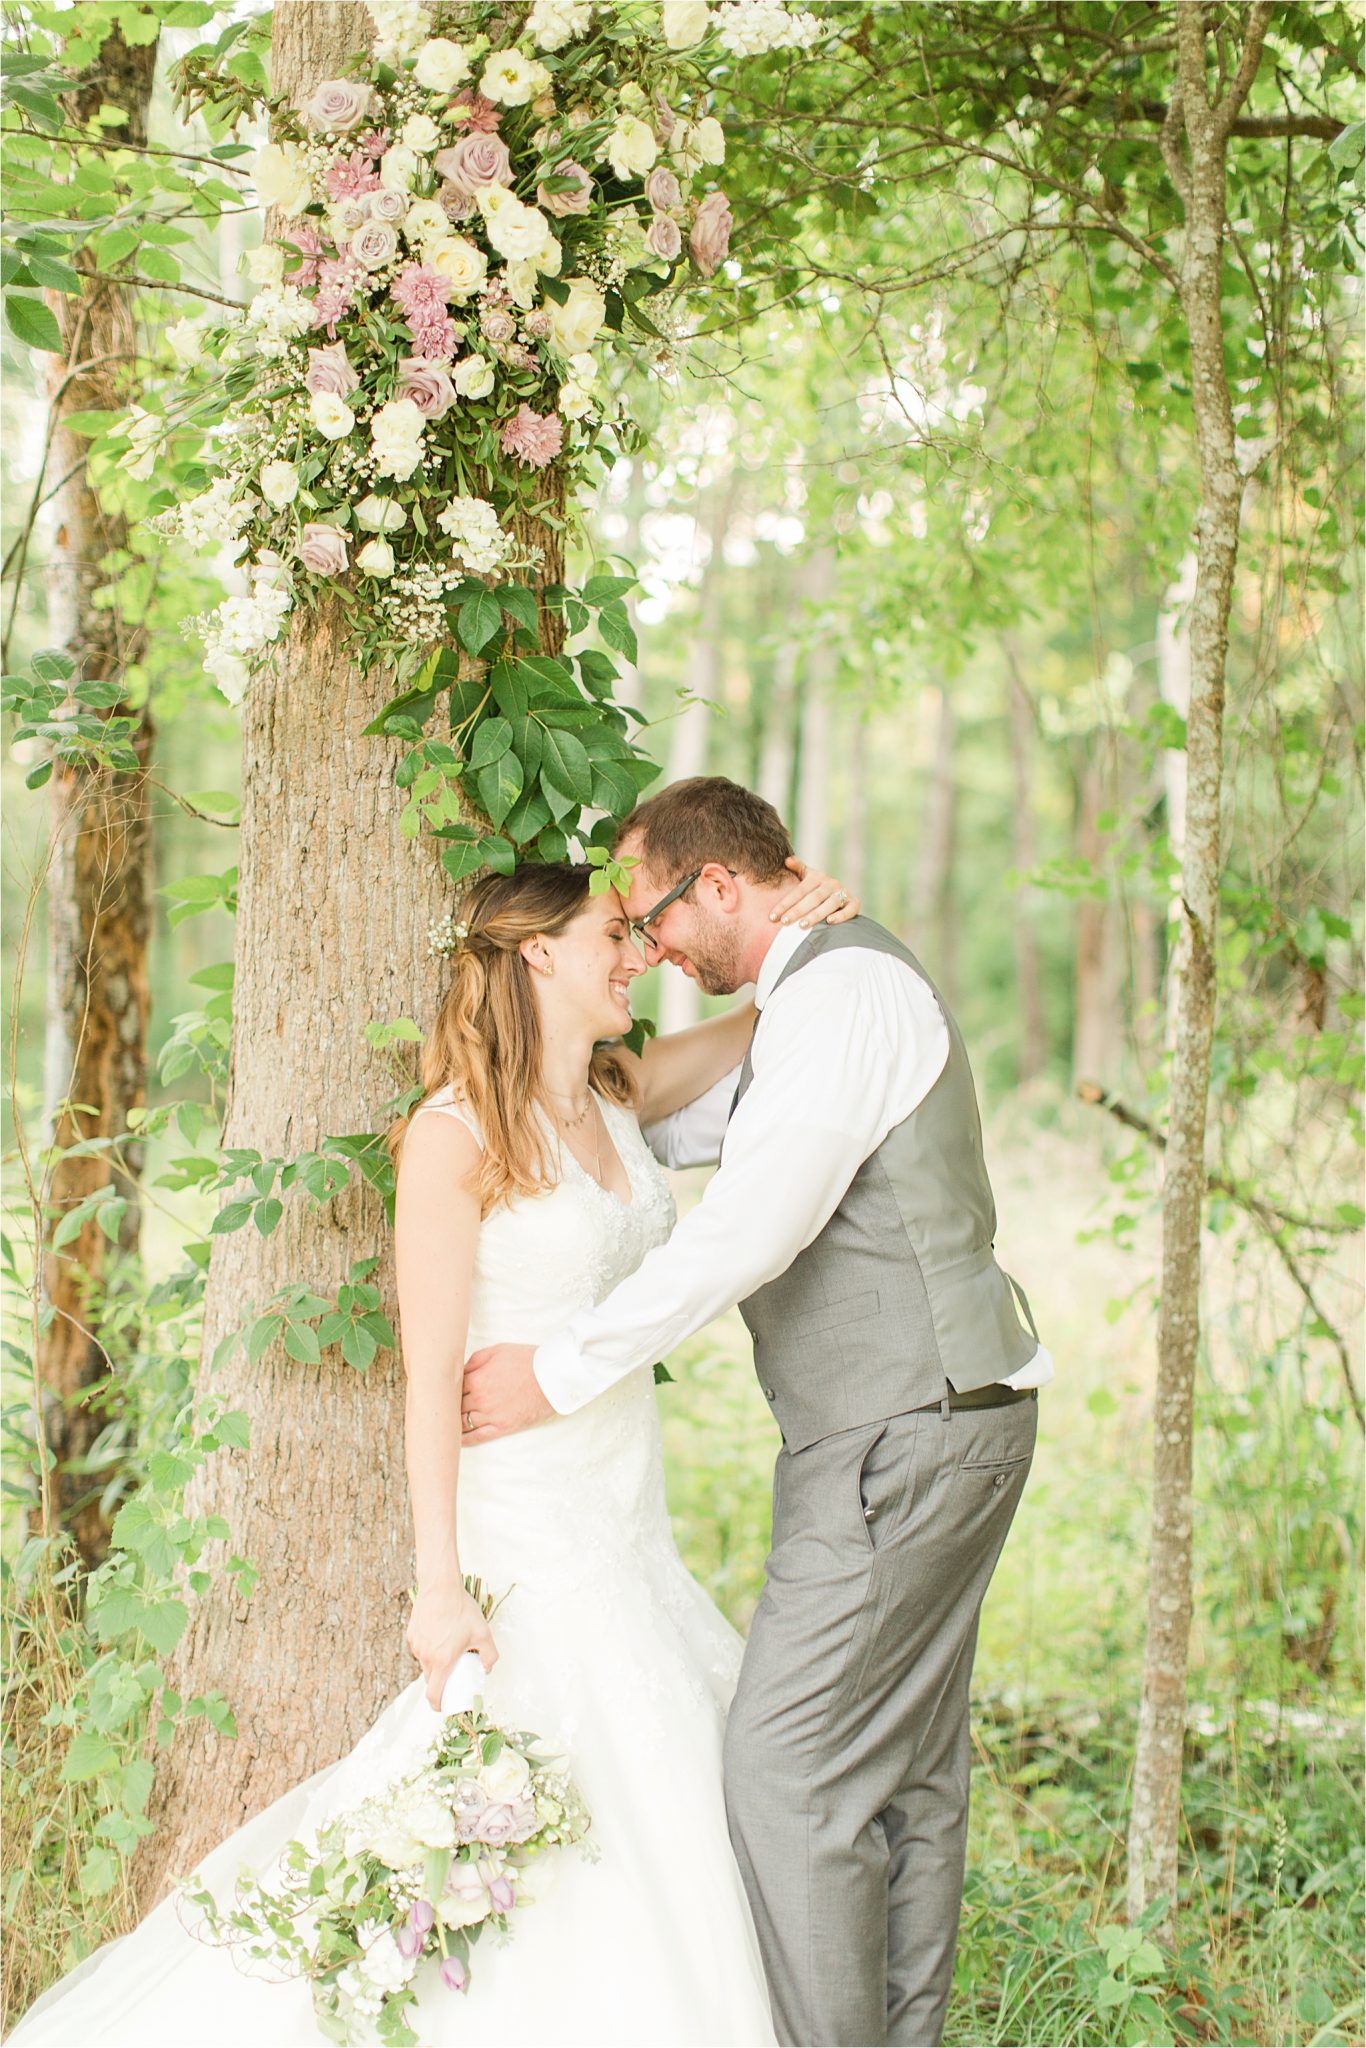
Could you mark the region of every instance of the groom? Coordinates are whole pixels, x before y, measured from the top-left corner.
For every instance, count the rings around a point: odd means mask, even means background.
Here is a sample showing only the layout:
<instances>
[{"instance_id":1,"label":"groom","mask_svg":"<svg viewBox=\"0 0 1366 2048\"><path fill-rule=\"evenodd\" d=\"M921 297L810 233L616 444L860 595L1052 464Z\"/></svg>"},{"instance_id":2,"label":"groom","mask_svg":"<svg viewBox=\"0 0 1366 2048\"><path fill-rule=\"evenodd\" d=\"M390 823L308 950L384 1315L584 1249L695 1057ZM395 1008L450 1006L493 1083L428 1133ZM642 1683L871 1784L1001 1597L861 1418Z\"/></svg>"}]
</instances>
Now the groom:
<instances>
[{"instance_id":1,"label":"groom","mask_svg":"<svg viewBox=\"0 0 1366 2048\"><path fill-rule=\"evenodd\" d=\"M962 1888L969 1781L969 1682L981 1603L1025 1483L1034 1449L1038 1386L1053 1375L1023 1294L992 1256L996 1218L964 1043L923 969L898 939L865 917L807 932L772 921L791 842L770 804L718 776L673 784L625 820L617 851L637 858L627 908L652 960L668 960L712 994L755 983L759 1020L739 1076L650 1135L668 1164L715 1157L724 1132L722 1163L698 1205L607 1299L539 1348L499 1345L472 1358L464 1380L470 1444L579 1407L633 1369L651 1363L737 1300L753 1338L758 1379L784 1438L775 1469L772 1550L726 1732L726 1792L731 1834L757 1924L779 2041L797 2044L938 2044L950 1986Z\"/></svg>"}]
</instances>

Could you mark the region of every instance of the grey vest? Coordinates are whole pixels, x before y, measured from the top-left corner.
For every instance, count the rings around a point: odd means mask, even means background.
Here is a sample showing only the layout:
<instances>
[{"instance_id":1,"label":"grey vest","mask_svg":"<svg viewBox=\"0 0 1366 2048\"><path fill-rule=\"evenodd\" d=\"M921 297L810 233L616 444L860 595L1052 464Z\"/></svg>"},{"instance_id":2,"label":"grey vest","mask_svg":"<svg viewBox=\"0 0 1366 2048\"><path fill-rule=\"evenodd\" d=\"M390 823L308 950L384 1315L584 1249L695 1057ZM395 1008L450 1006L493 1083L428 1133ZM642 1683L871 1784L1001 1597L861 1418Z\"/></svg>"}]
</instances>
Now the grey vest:
<instances>
[{"instance_id":1,"label":"grey vest","mask_svg":"<svg viewBox=\"0 0 1366 2048\"><path fill-rule=\"evenodd\" d=\"M827 1436L940 1401L947 1381L960 1392L998 1381L1028 1363L1039 1343L1025 1296L993 1258L996 1211L984 1161L980 1118L967 1054L956 1024L941 1000L951 1045L945 1068L927 1095L864 1162L826 1226L783 1273L739 1304L754 1341L757 1377L791 1452ZM779 976L774 990L824 952L850 947L885 952L906 963L937 995L927 974L900 940L865 917L815 928ZM735 1103L750 1085L753 1069L746 1054Z\"/></svg>"}]
</instances>

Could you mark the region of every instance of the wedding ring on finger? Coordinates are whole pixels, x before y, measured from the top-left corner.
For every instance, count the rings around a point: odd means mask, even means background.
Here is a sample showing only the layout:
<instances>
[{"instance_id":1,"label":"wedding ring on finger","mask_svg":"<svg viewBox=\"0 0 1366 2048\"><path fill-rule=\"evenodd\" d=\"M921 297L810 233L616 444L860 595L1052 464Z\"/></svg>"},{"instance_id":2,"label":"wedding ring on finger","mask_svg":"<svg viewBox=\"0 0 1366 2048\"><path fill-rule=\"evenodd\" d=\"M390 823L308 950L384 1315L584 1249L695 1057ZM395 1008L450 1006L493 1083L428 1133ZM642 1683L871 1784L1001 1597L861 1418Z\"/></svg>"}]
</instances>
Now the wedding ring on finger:
<instances>
[{"instance_id":1,"label":"wedding ring on finger","mask_svg":"<svg viewBox=\"0 0 1366 2048\"><path fill-rule=\"evenodd\" d=\"M473 1430L475 1423L474 1416L472 1411L465 1411L463 1415L463 1421L464 1427L467 1432Z\"/></svg>"}]
</instances>

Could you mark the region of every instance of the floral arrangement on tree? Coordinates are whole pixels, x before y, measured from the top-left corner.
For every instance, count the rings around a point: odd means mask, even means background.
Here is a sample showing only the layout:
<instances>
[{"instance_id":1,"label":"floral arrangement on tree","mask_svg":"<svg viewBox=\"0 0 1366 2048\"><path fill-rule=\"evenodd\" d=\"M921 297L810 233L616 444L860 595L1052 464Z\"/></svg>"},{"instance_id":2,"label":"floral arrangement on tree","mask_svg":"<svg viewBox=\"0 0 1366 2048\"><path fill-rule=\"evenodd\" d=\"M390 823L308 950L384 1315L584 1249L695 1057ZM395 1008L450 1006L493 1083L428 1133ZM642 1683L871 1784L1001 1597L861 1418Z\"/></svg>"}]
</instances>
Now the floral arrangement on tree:
<instances>
[{"instance_id":1,"label":"floral arrangement on tree","mask_svg":"<svg viewBox=\"0 0 1366 2048\"><path fill-rule=\"evenodd\" d=\"M424 1963L447 1991L464 1992L471 1982L472 1948L489 1927L505 1938L515 1930L514 1914L535 1901L536 1865L548 1853L573 1845L592 1858L591 1818L563 1760L539 1754L536 1736L502 1731L478 1708L448 1716L420 1761L372 1796L326 1821L308 1840L290 1842L265 1877L239 1879L233 1905L221 1908L208 1889L188 1879L180 1890L200 1938L234 1949L255 1972L309 1980L318 2024L326 2038L351 2045L376 2039L399 2048L418 2041L405 2015L416 1999Z\"/></svg>"},{"instance_id":2,"label":"floral arrangement on tree","mask_svg":"<svg viewBox=\"0 0 1366 2048\"><path fill-rule=\"evenodd\" d=\"M601 356L605 343L634 336L667 350L668 338L641 306L694 274L710 278L728 254L732 214L717 179L726 151L707 80L716 61L811 45L825 31L813 15L759 0L537 0L530 6L473 1L453 10L406 0L367 0L378 39L350 76L319 80L298 109L275 108L275 138L256 154L255 185L274 215L274 234L249 260L257 291L240 323L211 337L231 403L217 479L171 517L184 539L243 548L249 593L231 597L203 621L208 666L228 699L238 701L297 601L339 594L351 608L358 661L387 660L402 680L457 635L470 654L483 653L501 617L485 594L538 568L538 549L518 532L518 514L562 523L598 436L615 423ZM148 463L156 423L131 422L128 463ZM536 606L527 590L512 600L514 625L536 634Z\"/></svg>"}]
</instances>

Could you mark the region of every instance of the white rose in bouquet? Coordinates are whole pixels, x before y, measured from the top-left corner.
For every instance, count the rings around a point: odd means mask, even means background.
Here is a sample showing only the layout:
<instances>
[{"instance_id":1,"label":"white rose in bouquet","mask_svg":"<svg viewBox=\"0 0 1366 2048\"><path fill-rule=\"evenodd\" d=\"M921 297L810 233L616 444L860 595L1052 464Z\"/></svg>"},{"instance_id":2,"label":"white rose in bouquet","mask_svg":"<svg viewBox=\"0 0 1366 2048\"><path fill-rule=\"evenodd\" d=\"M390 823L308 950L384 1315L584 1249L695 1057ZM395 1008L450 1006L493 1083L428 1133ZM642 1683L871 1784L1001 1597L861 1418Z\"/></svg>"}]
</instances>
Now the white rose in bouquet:
<instances>
[{"instance_id":1,"label":"white rose in bouquet","mask_svg":"<svg viewBox=\"0 0 1366 2048\"><path fill-rule=\"evenodd\" d=\"M267 502L277 509L281 509L291 503L297 495L299 487L299 477L296 465L286 460L272 460L262 467L259 478L260 490Z\"/></svg>"},{"instance_id":2,"label":"white rose in bouquet","mask_svg":"<svg viewBox=\"0 0 1366 2048\"><path fill-rule=\"evenodd\" d=\"M440 141L441 132L436 122L424 113L415 113L408 118L400 132L399 142L408 149L420 154L426 154L436 149Z\"/></svg>"},{"instance_id":3,"label":"white rose in bouquet","mask_svg":"<svg viewBox=\"0 0 1366 2048\"><path fill-rule=\"evenodd\" d=\"M382 534L399 531L405 526L407 519L406 509L394 499L371 493L354 506L354 515L357 525L364 531Z\"/></svg>"},{"instance_id":4,"label":"white rose in bouquet","mask_svg":"<svg viewBox=\"0 0 1366 2048\"><path fill-rule=\"evenodd\" d=\"M522 1796L530 1782L530 1771L525 1759L515 1749L505 1745L492 1762L483 1765L477 1775L478 1782L491 1801L510 1801Z\"/></svg>"},{"instance_id":5,"label":"white rose in bouquet","mask_svg":"<svg viewBox=\"0 0 1366 2048\"><path fill-rule=\"evenodd\" d=\"M648 124L633 114L626 113L619 116L614 128L608 137L603 153L618 178L622 180L641 178L652 168L658 156L658 140Z\"/></svg>"},{"instance_id":6,"label":"white rose in bouquet","mask_svg":"<svg viewBox=\"0 0 1366 2048\"><path fill-rule=\"evenodd\" d=\"M463 359L454 365L451 374L457 392L463 397L476 400L488 396L494 388L495 376L492 364L484 356L476 354Z\"/></svg>"},{"instance_id":7,"label":"white rose in bouquet","mask_svg":"<svg viewBox=\"0 0 1366 2048\"><path fill-rule=\"evenodd\" d=\"M471 67L468 55L461 45L447 38L437 37L426 42L419 53L412 74L419 86L432 93L441 94L451 92L469 76Z\"/></svg>"},{"instance_id":8,"label":"white rose in bouquet","mask_svg":"<svg viewBox=\"0 0 1366 2048\"><path fill-rule=\"evenodd\" d=\"M416 151L401 144L395 144L386 150L380 161L379 177L382 188L404 192L409 191L420 168L419 158Z\"/></svg>"},{"instance_id":9,"label":"white rose in bouquet","mask_svg":"<svg viewBox=\"0 0 1366 2048\"><path fill-rule=\"evenodd\" d=\"M366 574L377 579L385 579L393 574L396 563L394 551L387 541L377 537L365 543L358 552L355 558L356 565Z\"/></svg>"},{"instance_id":10,"label":"white rose in bouquet","mask_svg":"<svg viewBox=\"0 0 1366 2048\"><path fill-rule=\"evenodd\" d=\"M315 429L326 438L333 440L343 439L353 431L355 424L355 414L337 394L321 391L312 393L309 403L310 416Z\"/></svg>"},{"instance_id":11,"label":"white rose in bouquet","mask_svg":"<svg viewBox=\"0 0 1366 2048\"><path fill-rule=\"evenodd\" d=\"M512 107L526 104L551 85L551 76L546 66L537 61L528 59L514 48L491 55L487 60L478 88L483 97L497 104Z\"/></svg>"},{"instance_id":12,"label":"white rose in bouquet","mask_svg":"<svg viewBox=\"0 0 1366 2048\"><path fill-rule=\"evenodd\" d=\"M725 161L725 137L720 122L713 116L706 116L694 125L690 144L706 165L719 166Z\"/></svg>"},{"instance_id":13,"label":"white rose in bouquet","mask_svg":"<svg viewBox=\"0 0 1366 2048\"><path fill-rule=\"evenodd\" d=\"M482 288L487 275L488 261L484 252L466 237L452 234L441 240L426 243L422 251L424 263L452 282L457 300L465 300Z\"/></svg>"},{"instance_id":14,"label":"white rose in bouquet","mask_svg":"<svg viewBox=\"0 0 1366 2048\"><path fill-rule=\"evenodd\" d=\"M662 28L666 44L671 50L680 51L693 47L704 37L710 26L710 16L707 0L662 0Z\"/></svg>"},{"instance_id":15,"label":"white rose in bouquet","mask_svg":"<svg viewBox=\"0 0 1366 2048\"><path fill-rule=\"evenodd\" d=\"M589 279L575 278L569 282L567 299L561 305L547 300L545 308L550 321L552 339L561 353L570 357L587 351L601 330L607 312L603 293Z\"/></svg>"},{"instance_id":16,"label":"white rose in bouquet","mask_svg":"<svg viewBox=\"0 0 1366 2048\"><path fill-rule=\"evenodd\" d=\"M478 193L477 197L489 241L495 251L509 261L534 260L543 252L550 229L545 216L536 208L527 206L503 186L492 186Z\"/></svg>"},{"instance_id":17,"label":"white rose in bouquet","mask_svg":"<svg viewBox=\"0 0 1366 2048\"><path fill-rule=\"evenodd\" d=\"M258 195L266 206L278 206L286 217L293 217L304 210L313 195L304 150L293 143L268 143L257 151L252 167L252 176Z\"/></svg>"},{"instance_id":18,"label":"white rose in bouquet","mask_svg":"<svg viewBox=\"0 0 1366 2048\"><path fill-rule=\"evenodd\" d=\"M417 405L409 398L390 399L377 410L371 421L371 444L375 458L377 474L391 476L401 481L411 476L422 462L425 420Z\"/></svg>"}]
</instances>

